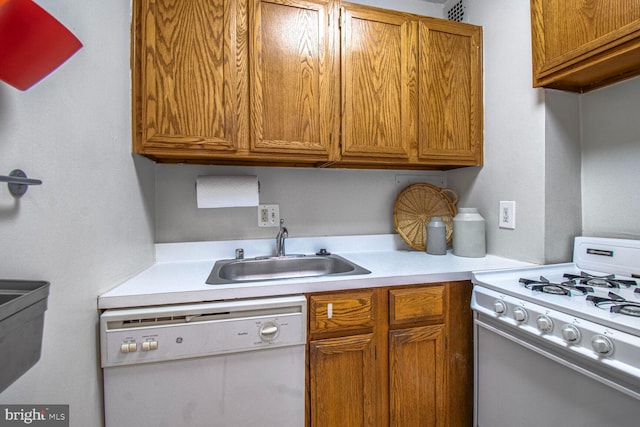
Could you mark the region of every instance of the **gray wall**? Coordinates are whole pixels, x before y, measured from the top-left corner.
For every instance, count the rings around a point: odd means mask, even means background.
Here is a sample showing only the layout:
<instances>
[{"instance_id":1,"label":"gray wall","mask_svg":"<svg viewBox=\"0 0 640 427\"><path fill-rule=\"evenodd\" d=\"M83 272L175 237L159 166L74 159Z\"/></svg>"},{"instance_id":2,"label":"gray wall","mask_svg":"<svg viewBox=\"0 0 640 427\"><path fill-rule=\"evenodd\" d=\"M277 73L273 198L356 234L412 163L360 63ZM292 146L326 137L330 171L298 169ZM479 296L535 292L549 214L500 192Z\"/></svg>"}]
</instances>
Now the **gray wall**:
<instances>
[{"instance_id":1,"label":"gray wall","mask_svg":"<svg viewBox=\"0 0 640 427\"><path fill-rule=\"evenodd\" d=\"M640 78L637 78L582 95L582 122L583 158L582 177L583 199L583 235L640 239Z\"/></svg>"},{"instance_id":2,"label":"gray wall","mask_svg":"<svg viewBox=\"0 0 640 427\"><path fill-rule=\"evenodd\" d=\"M552 90L545 90L546 117L545 130L545 175L544 234L545 262L550 263L563 262L571 260L573 249L573 238L582 234L581 190L580 95Z\"/></svg>"},{"instance_id":3,"label":"gray wall","mask_svg":"<svg viewBox=\"0 0 640 427\"><path fill-rule=\"evenodd\" d=\"M51 284L45 323L42 355L40 362L0 395L0 403L37 404L70 404L72 426L97 426L102 422L101 390L97 350L97 296L153 262L154 216L154 164L144 159L134 161L130 152L131 135L129 57L130 6L128 1L38 0L41 5L71 29L85 45L79 52L50 76L25 93L0 82L0 174L5 175L15 168L21 168L31 177L41 179L44 185L31 188L21 200L14 200L4 184L0 185L0 278L49 280Z\"/></svg>"},{"instance_id":4,"label":"gray wall","mask_svg":"<svg viewBox=\"0 0 640 427\"><path fill-rule=\"evenodd\" d=\"M462 196L458 206L477 207L486 220L487 230L487 251L492 254L535 262L544 262L545 256L544 238L545 216L545 110L544 91L531 88L531 47L529 1L491 0L476 0L468 2L469 23L483 26L484 78L484 167L453 170L447 173L447 183ZM498 229L498 213L500 200L516 202L516 230Z\"/></svg>"},{"instance_id":5,"label":"gray wall","mask_svg":"<svg viewBox=\"0 0 640 427\"><path fill-rule=\"evenodd\" d=\"M166 242L239 239L246 238L274 238L278 228L258 228L258 207L210 209L197 209L196 204L195 182L198 175L257 175L260 183L260 203L279 203L281 218L285 219L290 236L358 235L394 233L392 213L394 201L398 193L410 183L427 182L444 187L444 174L439 172L322 169L210 166L176 165L157 165L157 242Z\"/></svg>"}]
</instances>

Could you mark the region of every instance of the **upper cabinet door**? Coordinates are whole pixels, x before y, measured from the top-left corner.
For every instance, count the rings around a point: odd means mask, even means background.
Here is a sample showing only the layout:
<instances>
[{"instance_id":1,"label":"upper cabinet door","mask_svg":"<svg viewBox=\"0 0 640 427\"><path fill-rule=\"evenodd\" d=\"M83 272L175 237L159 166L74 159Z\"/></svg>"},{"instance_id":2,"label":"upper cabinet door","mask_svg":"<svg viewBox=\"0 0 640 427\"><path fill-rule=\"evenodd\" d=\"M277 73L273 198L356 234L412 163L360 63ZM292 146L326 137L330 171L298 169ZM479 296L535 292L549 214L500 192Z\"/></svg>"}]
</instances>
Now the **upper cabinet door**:
<instances>
[{"instance_id":1,"label":"upper cabinet door","mask_svg":"<svg viewBox=\"0 0 640 427\"><path fill-rule=\"evenodd\" d=\"M242 76L242 69L246 69L246 52L236 40L242 37L242 18L243 0L142 0L134 2L135 23L133 40L135 125L134 151L151 157L170 158L195 158L217 152L236 150L239 139L246 139L247 114L238 113L246 110L246 76Z\"/></svg>"},{"instance_id":2,"label":"upper cabinet door","mask_svg":"<svg viewBox=\"0 0 640 427\"><path fill-rule=\"evenodd\" d=\"M256 152L311 155L321 160L328 160L332 138L338 138L337 98L339 93L334 81L336 77L335 33L333 27L336 19L330 19L335 13L328 0L251 0L250 26L251 30L250 45L251 151Z\"/></svg>"},{"instance_id":3,"label":"upper cabinet door","mask_svg":"<svg viewBox=\"0 0 640 427\"><path fill-rule=\"evenodd\" d=\"M419 89L418 104L418 161L433 164L469 166L482 164L483 142L482 75L481 27L434 19L422 18L419 24L419 72L418 85Z\"/></svg>"},{"instance_id":4,"label":"upper cabinet door","mask_svg":"<svg viewBox=\"0 0 640 427\"><path fill-rule=\"evenodd\" d=\"M409 15L402 13L344 4L341 15L342 35L341 55L342 107L342 137L341 152L343 160L358 158L374 163L381 160L388 162L389 158L408 159L410 147L415 140L415 111L411 102L411 90L415 91L415 49L416 25Z\"/></svg>"},{"instance_id":5,"label":"upper cabinet door","mask_svg":"<svg viewBox=\"0 0 640 427\"><path fill-rule=\"evenodd\" d=\"M531 0L531 13L533 64L533 86L554 88L578 92L584 92L614 83L640 74L640 0L613 1L609 0Z\"/></svg>"}]
</instances>

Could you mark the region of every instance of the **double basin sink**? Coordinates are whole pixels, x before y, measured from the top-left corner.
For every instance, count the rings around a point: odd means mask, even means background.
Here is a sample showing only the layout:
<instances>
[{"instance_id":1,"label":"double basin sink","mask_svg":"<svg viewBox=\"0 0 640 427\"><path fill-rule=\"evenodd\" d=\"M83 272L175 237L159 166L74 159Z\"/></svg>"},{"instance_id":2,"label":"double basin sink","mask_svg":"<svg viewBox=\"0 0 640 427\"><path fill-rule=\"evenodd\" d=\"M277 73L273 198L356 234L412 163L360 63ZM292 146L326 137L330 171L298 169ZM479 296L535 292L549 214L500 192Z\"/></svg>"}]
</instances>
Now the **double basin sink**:
<instances>
[{"instance_id":1,"label":"double basin sink","mask_svg":"<svg viewBox=\"0 0 640 427\"><path fill-rule=\"evenodd\" d=\"M340 256L333 254L321 255L292 255L276 257L260 257L248 259L239 259L221 260L216 262L206 283L213 285L228 284L283 279L329 276L341 276L369 274L370 271Z\"/></svg>"}]
</instances>

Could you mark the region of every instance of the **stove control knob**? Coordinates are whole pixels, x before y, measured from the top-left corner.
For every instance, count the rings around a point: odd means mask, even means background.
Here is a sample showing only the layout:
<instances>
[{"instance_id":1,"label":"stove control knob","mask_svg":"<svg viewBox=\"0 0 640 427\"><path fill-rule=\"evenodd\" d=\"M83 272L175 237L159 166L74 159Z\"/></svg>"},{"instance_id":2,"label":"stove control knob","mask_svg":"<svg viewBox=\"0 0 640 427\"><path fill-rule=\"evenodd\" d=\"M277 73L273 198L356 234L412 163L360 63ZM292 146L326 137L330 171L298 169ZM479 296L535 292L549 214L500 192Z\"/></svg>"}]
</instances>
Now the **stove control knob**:
<instances>
[{"instance_id":1,"label":"stove control knob","mask_svg":"<svg viewBox=\"0 0 640 427\"><path fill-rule=\"evenodd\" d=\"M601 335L596 335L591 339L592 346L595 352L601 355L608 355L612 354L614 349L613 344L609 338L605 336Z\"/></svg>"},{"instance_id":2,"label":"stove control knob","mask_svg":"<svg viewBox=\"0 0 640 427\"><path fill-rule=\"evenodd\" d=\"M567 324L565 324L562 328L561 333L562 331L562 335L567 342L571 343L575 343L579 341L581 337L580 330L579 332L578 328L573 325Z\"/></svg>"},{"instance_id":3,"label":"stove control knob","mask_svg":"<svg viewBox=\"0 0 640 427\"><path fill-rule=\"evenodd\" d=\"M494 312L498 314L502 314L506 313L507 309L507 307L505 303L501 300L496 300L493 305L494 311Z\"/></svg>"},{"instance_id":4,"label":"stove control knob","mask_svg":"<svg viewBox=\"0 0 640 427\"><path fill-rule=\"evenodd\" d=\"M513 316L515 320L519 322L523 322L527 321L528 317L528 313L527 312L524 308L520 307L517 307L513 309Z\"/></svg>"},{"instance_id":5,"label":"stove control knob","mask_svg":"<svg viewBox=\"0 0 640 427\"><path fill-rule=\"evenodd\" d=\"M551 332L553 329L553 321L548 316L544 315L541 315L537 317L536 322L538 329L542 332Z\"/></svg>"}]
</instances>

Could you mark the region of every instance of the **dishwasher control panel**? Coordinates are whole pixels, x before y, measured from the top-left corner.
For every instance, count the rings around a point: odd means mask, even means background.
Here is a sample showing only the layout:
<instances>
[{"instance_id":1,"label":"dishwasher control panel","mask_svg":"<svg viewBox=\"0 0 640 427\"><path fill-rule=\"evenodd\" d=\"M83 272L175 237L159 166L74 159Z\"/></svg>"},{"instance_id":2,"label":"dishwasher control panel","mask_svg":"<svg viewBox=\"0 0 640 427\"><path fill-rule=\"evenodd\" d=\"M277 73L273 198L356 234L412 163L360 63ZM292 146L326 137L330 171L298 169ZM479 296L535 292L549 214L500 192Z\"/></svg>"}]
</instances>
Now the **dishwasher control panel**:
<instances>
[{"instance_id":1,"label":"dishwasher control panel","mask_svg":"<svg viewBox=\"0 0 640 427\"><path fill-rule=\"evenodd\" d=\"M306 341L306 299L302 296L296 296L244 301L218 302L161 307L105 311L100 318L102 367L117 366L241 352L296 345L304 345Z\"/></svg>"}]
</instances>

